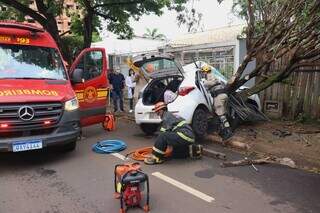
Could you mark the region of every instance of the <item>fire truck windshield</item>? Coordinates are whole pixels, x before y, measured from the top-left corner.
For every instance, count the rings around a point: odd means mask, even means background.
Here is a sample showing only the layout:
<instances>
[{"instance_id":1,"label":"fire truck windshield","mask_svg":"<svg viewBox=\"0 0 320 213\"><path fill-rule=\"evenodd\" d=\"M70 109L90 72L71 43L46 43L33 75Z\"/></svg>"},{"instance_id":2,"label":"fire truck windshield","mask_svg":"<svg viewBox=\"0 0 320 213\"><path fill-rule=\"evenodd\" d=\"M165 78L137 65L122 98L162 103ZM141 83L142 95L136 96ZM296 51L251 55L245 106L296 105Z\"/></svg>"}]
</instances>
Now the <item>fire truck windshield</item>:
<instances>
[{"instance_id":1,"label":"fire truck windshield","mask_svg":"<svg viewBox=\"0 0 320 213\"><path fill-rule=\"evenodd\" d=\"M43 79L62 80L66 80L67 76L59 54L57 50L53 48L40 47L36 46L13 45L9 44L0 44L0 79Z\"/></svg>"}]
</instances>

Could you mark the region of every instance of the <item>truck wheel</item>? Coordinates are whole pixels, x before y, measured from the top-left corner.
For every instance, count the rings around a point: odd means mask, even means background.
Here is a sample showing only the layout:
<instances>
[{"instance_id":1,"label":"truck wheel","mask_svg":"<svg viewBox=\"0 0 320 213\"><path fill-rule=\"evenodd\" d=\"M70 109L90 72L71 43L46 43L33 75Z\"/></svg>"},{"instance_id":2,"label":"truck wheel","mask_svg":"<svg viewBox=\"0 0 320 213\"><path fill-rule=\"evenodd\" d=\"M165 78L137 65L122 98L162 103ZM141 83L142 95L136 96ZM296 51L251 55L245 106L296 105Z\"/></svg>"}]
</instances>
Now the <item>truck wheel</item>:
<instances>
[{"instance_id":1,"label":"truck wheel","mask_svg":"<svg viewBox=\"0 0 320 213\"><path fill-rule=\"evenodd\" d=\"M73 141L63 146L62 149L64 152L70 152L75 150L77 143L77 139L74 139Z\"/></svg>"},{"instance_id":2,"label":"truck wheel","mask_svg":"<svg viewBox=\"0 0 320 213\"><path fill-rule=\"evenodd\" d=\"M208 126L208 112L206 109L198 107L194 112L192 120L192 128L196 137L196 138L201 139L205 137L207 132Z\"/></svg>"},{"instance_id":3,"label":"truck wheel","mask_svg":"<svg viewBox=\"0 0 320 213\"><path fill-rule=\"evenodd\" d=\"M140 127L143 132L147 135L152 135L158 130L159 124L155 124L143 123L145 124L140 124Z\"/></svg>"}]
</instances>

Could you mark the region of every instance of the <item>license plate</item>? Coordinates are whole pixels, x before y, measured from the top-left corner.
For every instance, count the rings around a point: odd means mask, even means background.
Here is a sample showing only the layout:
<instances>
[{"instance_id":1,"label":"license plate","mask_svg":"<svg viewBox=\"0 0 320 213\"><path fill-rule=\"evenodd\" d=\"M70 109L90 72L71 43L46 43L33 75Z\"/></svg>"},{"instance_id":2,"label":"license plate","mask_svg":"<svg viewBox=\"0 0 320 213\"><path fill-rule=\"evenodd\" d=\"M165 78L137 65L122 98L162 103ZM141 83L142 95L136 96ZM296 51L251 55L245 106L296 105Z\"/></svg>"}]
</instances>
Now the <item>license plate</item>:
<instances>
[{"instance_id":1,"label":"license plate","mask_svg":"<svg viewBox=\"0 0 320 213\"><path fill-rule=\"evenodd\" d=\"M149 118L152 119L159 119L159 117L155 112L151 112L149 115Z\"/></svg>"},{"instance_id":2,"label":"license plate","mask_svg":"<svg viewBox=\"0 0 320 213\"><path fill-rule=\"evenodd\" d=\"M13 152L18 152L31 150L42 149L43 147L42 140L31 140L27 141L21 141L13 143L12 146Z\"/></svg>"}]
</instances>

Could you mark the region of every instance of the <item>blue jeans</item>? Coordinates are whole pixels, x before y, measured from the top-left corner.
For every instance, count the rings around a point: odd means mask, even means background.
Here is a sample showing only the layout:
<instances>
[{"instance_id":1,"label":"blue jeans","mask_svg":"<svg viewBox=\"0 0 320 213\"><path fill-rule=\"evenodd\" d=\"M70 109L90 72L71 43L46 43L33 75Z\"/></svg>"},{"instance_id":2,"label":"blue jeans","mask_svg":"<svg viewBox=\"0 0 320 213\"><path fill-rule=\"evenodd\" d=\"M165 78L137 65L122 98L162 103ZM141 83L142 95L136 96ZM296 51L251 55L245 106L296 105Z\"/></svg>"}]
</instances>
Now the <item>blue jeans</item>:
<instances>
[{"instance_id":1,"label":"blue jeans","mask_svg":"<svg viewBox=\"0 0 320 213\"><path fill-rule=\"evenodd\" d=\"M112 90L112 96L114 108L114 111L118 111L118 102L120 102L120 110L123 111L124 111L123 104L123 92L122 90L118 91L116 90Z\"/></svg>"}]
</instances>

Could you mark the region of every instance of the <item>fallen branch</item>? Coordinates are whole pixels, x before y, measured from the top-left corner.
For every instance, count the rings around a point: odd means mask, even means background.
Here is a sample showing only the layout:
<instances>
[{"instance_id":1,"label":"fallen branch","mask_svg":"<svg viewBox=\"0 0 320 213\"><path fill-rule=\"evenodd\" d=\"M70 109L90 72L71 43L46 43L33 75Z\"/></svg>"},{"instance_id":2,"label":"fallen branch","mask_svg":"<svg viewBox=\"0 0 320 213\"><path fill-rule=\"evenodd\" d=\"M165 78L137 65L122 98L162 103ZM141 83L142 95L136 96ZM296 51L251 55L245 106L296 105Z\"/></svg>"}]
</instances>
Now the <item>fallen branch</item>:
<instances>
[{"instance_id":1,"label":"fallen branch","mask_svg":"<svg viewBox=\"0 0 320 213\"><path fill-rule=\"evenodd\" d=\"M253 160L245 158L246 159L235 161L230 161L224 162L220 164L222 168L223 167L229 167L240 166L256 164L260 164L273 163L273 160L272 162L271 157L267 157L265 158Z\"/></svg>"},{"instance_id":2,"label":"fallen branch","mask_svg":"<svg viewBox=\"0 0 320 213\"><path fill-rule=\"evenodd\" d=\"M277 164L287 166L291 168L296 168L296 165L294 161L289 158L282 158L268 157L264 157L266 158L256 159L250 159L246 158L242 160L234 161L230 161L224 162L219 165L222 167L231 167L248 165L261 164L269 164L269 163L273 164Z\"/></svg>"},{"instance_id":3,"label":"fallen branch","mask_svg":"<svg viewBox=\"0 0 320 213\"><path fill-rule=\"evenodd\" d=\"M203 155L209 157L215 158L217 159L226 160L226 155L224 153L213 151L214 150L204 148L203 151Z\"/></svg>"},{"instance_id":4,"label":"fallen branch","mask_svg":"<svg viewBox=\"0 0 320 213\"><path fill-rule=\"evenodd\" d=\"M300 131L295 131L295 133L300 134L316 134L320 133L320 130L302 130Z\"/></svg>"}]
</instances>

